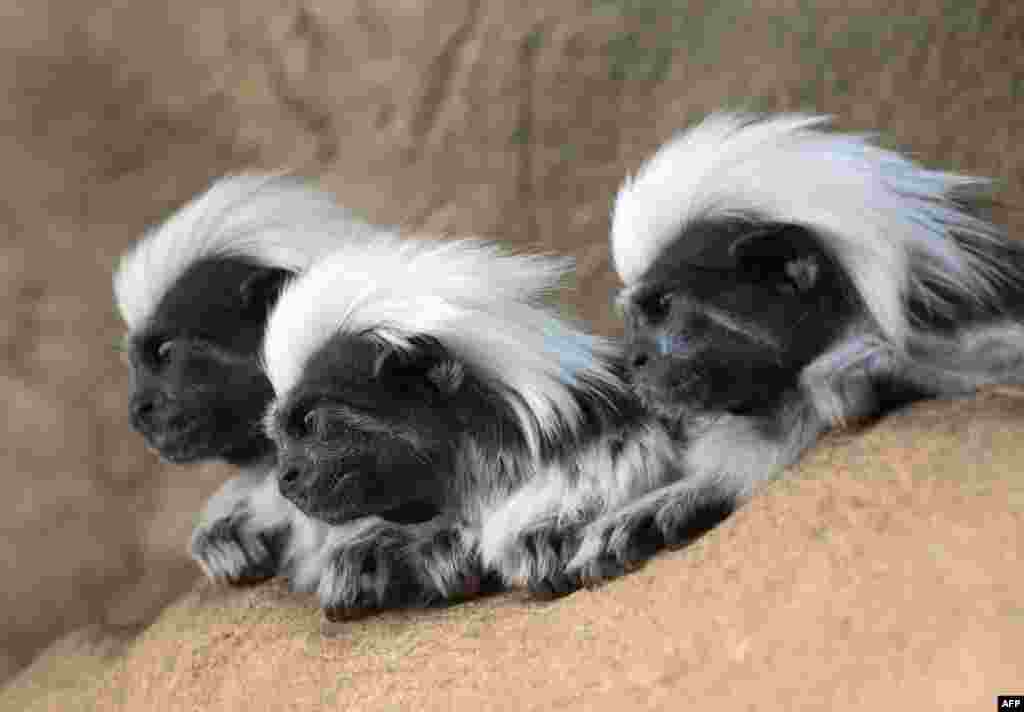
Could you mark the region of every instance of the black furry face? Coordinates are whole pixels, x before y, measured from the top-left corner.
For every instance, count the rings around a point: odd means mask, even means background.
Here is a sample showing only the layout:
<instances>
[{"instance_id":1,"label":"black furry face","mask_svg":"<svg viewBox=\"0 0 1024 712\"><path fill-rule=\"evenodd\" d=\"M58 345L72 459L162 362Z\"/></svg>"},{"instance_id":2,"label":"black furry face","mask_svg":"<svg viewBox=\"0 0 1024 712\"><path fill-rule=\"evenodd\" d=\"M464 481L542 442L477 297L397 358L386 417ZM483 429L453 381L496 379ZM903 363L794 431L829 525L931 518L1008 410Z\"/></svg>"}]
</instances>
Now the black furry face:
<instances>
[{"instance_id":1,"label":"black furry face","mask_svg":"<svg viewBox=\"0 0 1024 712\"><path fill-rule=\"evenodd\" d=\"M144 436L148 444L169 461L183 463L219 457L240 465L272 452L272 444L261 431L262 416L274 393L260 366L258 354L267 315L288 272L251 265L239 260L219 259L198 263L176 283L163 299L146 328L129 337L129 359L131 370L130 420L133 428Z\"/></svg>"},{"instance_id":2,"label":"black furry face","mask_svg":"<svg viewBox=\"0 0 1024 712\"><path fill-rule=\"evenodd\" d=\"M789 226L759 226L747 222L699 227L713 247L700 253L668 248L625 299L628 368L635 389L648 406L672 418L695 412L755 413L772 409L789 389L796 387L800 371L832 342L854 314L850 291L839 271L805 229Z\"/></svg>"},{"instance_id":3,"label":"black furry face","mask_svg":"<svg viewBox=\"0 0 1024 712\"><path fill-rule=\"evenodd\" d=\"M360 516L377 515L395 521L416 521L432 517L439 512L452 485L448 479L458 431L458 408L452 408L448 397L461 387L461 370L437 347L420 344L402 353L371 337L338 336L316 353L304 367L302 380L274 410L268 427L279 447L280 487L282 494L308 515L336 525Z\"/></svg>"}]
</instances>

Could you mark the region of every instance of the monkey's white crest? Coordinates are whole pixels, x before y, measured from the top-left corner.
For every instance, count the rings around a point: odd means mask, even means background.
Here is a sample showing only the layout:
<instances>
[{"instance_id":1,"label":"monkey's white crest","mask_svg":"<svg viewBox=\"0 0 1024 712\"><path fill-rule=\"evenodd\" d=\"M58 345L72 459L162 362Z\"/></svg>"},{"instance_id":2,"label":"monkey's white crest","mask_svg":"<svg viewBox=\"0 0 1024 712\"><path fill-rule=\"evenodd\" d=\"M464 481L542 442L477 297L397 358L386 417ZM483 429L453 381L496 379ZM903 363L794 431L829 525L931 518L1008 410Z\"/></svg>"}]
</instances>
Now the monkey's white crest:
<instances>
[{"instance_id":1,"label":"monkey's white crest","mask_svg":"<svg viewBox=\"0 0 1024 712\"><path fill-rule=\"evenodd\" d=\"M996 227L961 210L954 199L988 185L986 179L929 170L899 154L877 147L868 136L822 131L829 117L790 114L767 118L720 112L669 141L619 191L613 213L611 237L615 267L627 286L642 276L664 249L685 235L686 228L699 221L739 217L804 226L817 236L845 269L878 326L894 344L903 345L910 328L904 301L911 292L939 310L945 306L936 286L975 301L991 297L996 282L1010 277L997 264L970 246L1003 237Z\"/></svg>"},{"instance_id":2,"label":"monkey's white crest","mask_svg":"<svg viewBox=\"0 0 1024 712\"><path fill-rule=\"evenodd\" d=\"M299 178L278 174L266 175L245 174L225 177L214 182L208 190L191 200L161 225L153 229L122 257L114 279L115 296L121 315L131 331L140 328L152 315L171 286L198 260L221 257L242 257L262 265L299 272L337 247L344 240L382 234L379 229L359 220L337 204L329 194L316 190Z\"/></svg>"},{"instance_id":3,"label":"monkey's white crest","mask_svg":"<svg viewBox=\"0 0 1024 712\"><path fill-rule=\"evenodd\" d=\"M576 329L545 302L571 266L571 260L542 255L513 255L488 242L468 239L449 241L408 239L399 243L344 245L285 288L268 322L264 345L265 371L280 399L298 382L307 360L337 334L371 334L402 350L417 335L436 339L459 361L496 387L516 411L527 438L536 446L539 435L552 433L559 427L575 427L580 415L571 390L621 386L606 364L614 349L609 342Z\"/></svg>"}]
</instances>

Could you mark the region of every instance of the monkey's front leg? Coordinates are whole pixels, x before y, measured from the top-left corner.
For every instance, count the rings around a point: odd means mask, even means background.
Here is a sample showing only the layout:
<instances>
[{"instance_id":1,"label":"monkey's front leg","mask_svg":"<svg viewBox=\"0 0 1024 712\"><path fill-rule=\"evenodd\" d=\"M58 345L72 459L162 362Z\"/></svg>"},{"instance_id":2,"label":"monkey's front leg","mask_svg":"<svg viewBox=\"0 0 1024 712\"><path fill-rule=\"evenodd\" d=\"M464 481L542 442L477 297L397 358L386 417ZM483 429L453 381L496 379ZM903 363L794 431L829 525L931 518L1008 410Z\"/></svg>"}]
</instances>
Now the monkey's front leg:
<instances>
[{"instance_id":1,"label":"monkey's front leg","mask_svg":"<svg viewBox=\"0 0 1024 712\"><path fill-rule=\"evenodd\" d=\"M725 416L691 437L679 463L668 460L648 463L648 468L659 467L667 471L657 479L668 483L613 509L585 526L576 552L565 573L587 586L612 578L637 567L660 548L682 546L717 525L753 494L759 484L769 479L794 462L817 438L824 429L824 423L812 405L798 397L775 416L782 429L769 438L752 418Z\"/></svg>"},{"instance_id":2,"label":"monkey's front leg","mask_svg":"<svg viewBox=\"0 0 1024 712\"><path fill-rule=\"evenodd\" d=\"M458 599L477 594L481 589L483 574L474 536L469 530L443 517L421 524L409 525L392 523L376 517L369 517L332 528L320 554L320 576L318 594L327 617L332 620L351 619L379 609L430 604L437 601Z\"/></svg>"},{"instance_id":3,"label":"monkey's front leg","mask_svg":"<svg viewBox=\"0 0 1024 712\"><path fill-rule=\"evenodd\" d=\"M637 568L662 548L680 546L699 536L729 516L740 500L739 485L733 491L716 483L697 480L683 480L654 491L586 526L582 533L579 546L563 574L580 585L591 586L622 575Z\"/></svg>"},{"instance_id":4,"label":"monkey's front leg","mask_svg":"<svg viewBox=\"0 0 1024 712\"><path fill-rule=\"evenodd\" d=\"M509 582L526 588L534 595L541 598L555 598L574 592L580 585L579 577L567 573L566 566L573 557L580 543L581 523L573 521L561 521L554 516L533 522L507 539L503 544L495 563L503 578Z\"/></svg>"},{"instance_id":5,"label":"monkey's front leg","mask_svg":"<svg viewBox=\"0 0 1024 712\"><path fill-rule=\"evenodd\" d=\"M569 594L581 587L617 577L639 566L662 547L681 543L725 517L732 509L732 499L721 497L715 479L697 478L678 481L638 496L615 508L607 509L593 517L581 512L576 517L555 512L512 528L495 516L498 526L508 534L485 530L489 559L509 582L526 587L532 594L546 599ZM501 540L499 544L492 544L491 537Z\"/></svg>"},{"instance_id":6,"label":"monkey's front leg","mask_svg":"<svg viewBox=\"0 0 1024 712\"><path fill-rule=\"evenodd\" d=\"M235 584L248 584L261 582L278 574L282 563L282 556L291 534L294 509L278 492L273 466L246 471L225 483L207 503L192 537L190 547L191 555L210 579Z\"/></svg>"},{"instance_id":7,"label":"monkey's front leg","mask_svg":"<svg viewBox=\"0 0 1024 712\"><path fill-rule=\"evenodd\" d=\"M830 424L841 424L849 420L877 414L878 396L874 383L897 377L909 363L883 338L869 331L856 331L804 368L800 377L802 389L816 409L821 419Z\"/></svg>"}]
</instances>

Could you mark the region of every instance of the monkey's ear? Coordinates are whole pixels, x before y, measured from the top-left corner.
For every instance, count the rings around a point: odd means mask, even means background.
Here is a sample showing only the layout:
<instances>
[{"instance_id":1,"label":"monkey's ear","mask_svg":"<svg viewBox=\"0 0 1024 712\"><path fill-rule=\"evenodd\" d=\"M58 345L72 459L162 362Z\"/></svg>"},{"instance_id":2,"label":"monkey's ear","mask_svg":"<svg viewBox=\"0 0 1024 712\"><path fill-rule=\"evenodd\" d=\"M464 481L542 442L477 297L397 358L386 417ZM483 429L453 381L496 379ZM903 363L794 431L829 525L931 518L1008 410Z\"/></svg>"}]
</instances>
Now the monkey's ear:
<instances>
[{"instance_id":1,"label":"monkey's ear","mask_svg":"<svg viewBox=\"0 0 1024 712\"><path fill-rule=\"evenodd\" d=\"M786 262L784 269L786 275L798 291L808 291L816 285L821 271L821 266L817 256L808 254Z\"/></svg>"},{"instance_id":2,"label":"monkey's ear","mask_svg":"<svg viewBox=\"0 0 1024 712\"><path fill-rule=\"evenodd\" d=\"M411 340L410 349L400 349L387 344L383 345L374 363L374 377L383 380L396 380L412 378L430 384L444 395L449 395L457 391L462 385L465 375L464 367L452 358L440 344L432 339L418 337Z\"/></svg>"},{"instance_id":3,"label":"monkey's ear","mask_svg":"<svg viewBox=\"0 0 1024 712\"><path fill-rule=\"evenodd\" d=\"M243 307L246 311L255 310L268 311L276 301L285 282L291 277L291 273L286 270L268 267L258 269L241 283L239 292Z\"/></svg>"},{"instance_id":4,"label":"monkey's ear","mask_svg":"<svg viewBox=\"0 0 1024 712\"><path fill-rule=\"evenodd\" d=\"M730 251L741 269L755 270L766 279L780 280L780 287L789 292L805 292L815 287L822 272L823 253L808 231L802 227L790 225L775 225L756 230L743 235L731 244Z\"/></svg>"},{"instance_id":5,"label":"monkey's ear","mask_svg":"<svg viewBox=\"0 0 1024 712\"><path fill-rule=\"evenodd\" d=\"M427 377L438 389L443 395L450 395L458 391L464 381L465 373L464 367L460 363L449 359L440 362L434 365L427 373Z\"/></svg>"}]
</instances>

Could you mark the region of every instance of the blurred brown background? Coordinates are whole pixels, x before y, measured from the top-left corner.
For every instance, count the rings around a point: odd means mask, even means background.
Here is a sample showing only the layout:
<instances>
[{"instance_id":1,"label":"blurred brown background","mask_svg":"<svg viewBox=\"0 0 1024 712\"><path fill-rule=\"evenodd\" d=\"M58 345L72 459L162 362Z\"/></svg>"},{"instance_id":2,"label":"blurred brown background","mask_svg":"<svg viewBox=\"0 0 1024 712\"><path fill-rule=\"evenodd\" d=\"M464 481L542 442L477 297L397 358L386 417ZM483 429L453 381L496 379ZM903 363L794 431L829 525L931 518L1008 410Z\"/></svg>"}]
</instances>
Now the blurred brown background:
<instances>
[{"instance_id":1,"label":"blurred brown background","mask_svg":"<svg viewBox=\"0 0 1024 712\"><path fill-rule=\"evenodd\" d=\"M842 127L878 131L933 165L994 176L1010 206L1024 206L1024 2L926 1L561 0L557 2L466 0L250 2L23 2L0 2L0 121L4 176L0 249L0 387L5 495L0 500L0 680L24 665L51 639L87 622L129 627L144 622L191 584L197 572L183 554L198 505L228 473L218 466L182 468L160 464L129 430L125 415L126 372L114 348L122 328L111 304L110 277L118 256L146 226L160 219L222 172L246 166L298 166L319 176L350 208L374 220L436 231L479 234L573 253L579 265L575 306L603 331L617 328L607 304L616 283L609 271L606 234L610 203L620 179L671 133L713 108L806 109L836 114ZM1020 210L1008 214L1014 232L1024 227Z\"/></svg>"}]
</instances>

